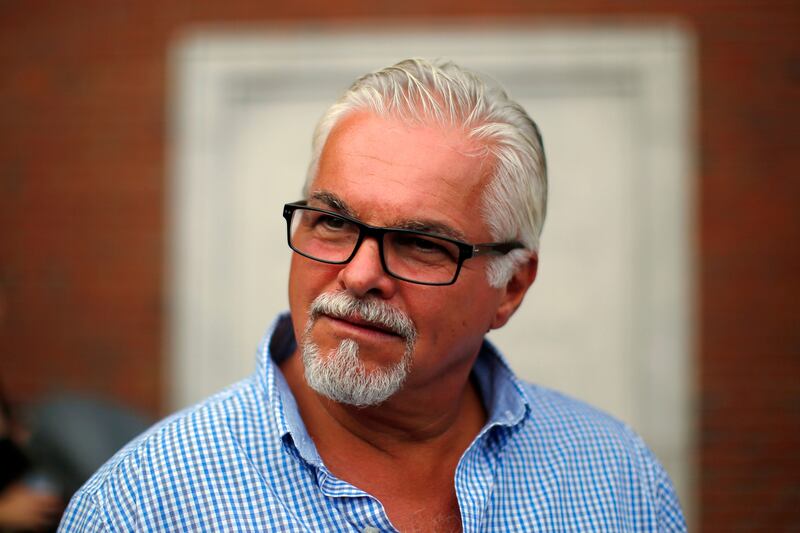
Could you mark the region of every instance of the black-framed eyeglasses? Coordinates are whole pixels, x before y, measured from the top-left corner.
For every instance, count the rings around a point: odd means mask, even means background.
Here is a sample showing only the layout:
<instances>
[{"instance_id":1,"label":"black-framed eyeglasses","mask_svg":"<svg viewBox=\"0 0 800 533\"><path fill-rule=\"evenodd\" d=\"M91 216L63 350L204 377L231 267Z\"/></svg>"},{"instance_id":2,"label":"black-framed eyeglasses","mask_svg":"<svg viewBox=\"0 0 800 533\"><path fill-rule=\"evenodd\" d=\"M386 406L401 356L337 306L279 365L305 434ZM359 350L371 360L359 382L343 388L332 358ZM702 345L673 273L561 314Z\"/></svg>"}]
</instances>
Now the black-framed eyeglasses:
<instances>
[{"instance_id":1,"label":"black-framed eyeglasses","mask_svg":"<svg viewBox=\"0 0 800 533\"><path fill-rule=\"evenodd\" d=\"M470 244L436 234L400 228L375 227L343 214L308 206L306 201L284 204L283 215L286 220L288 244L297 253L311 259L328 264L345 264L352 260L366 236L374 238L378 244L382 266L385 272L394 277L408 282L426 285L449 285L455 282L465 260L483 255L504 255L515 249L525 248L521 242L515 242Z\"/></svg>"}]
</instances>

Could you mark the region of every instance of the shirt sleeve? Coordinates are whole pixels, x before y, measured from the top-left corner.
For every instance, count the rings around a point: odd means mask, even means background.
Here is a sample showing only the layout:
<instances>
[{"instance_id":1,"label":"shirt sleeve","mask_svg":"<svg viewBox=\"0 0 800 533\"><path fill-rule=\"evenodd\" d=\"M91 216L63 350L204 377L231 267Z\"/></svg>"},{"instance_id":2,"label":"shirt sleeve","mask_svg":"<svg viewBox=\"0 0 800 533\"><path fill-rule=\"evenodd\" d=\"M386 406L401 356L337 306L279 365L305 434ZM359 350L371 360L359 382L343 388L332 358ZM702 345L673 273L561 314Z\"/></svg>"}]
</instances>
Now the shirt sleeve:
<instances>
[{"instance_id":1,"label":"shirt sleeve","mask_svg":"<svg viewBox=\"0 0 800 533\"><path fill-rule=\"evenodd\" d=\"M648 522L648 530L663 533L686 533L687 527L679 500L670 477L654 453L647 445L641 437L630 428L626 426L626 430L633 440L640 467L644 472L648 483L644 490L649 494L652 514L648 513L656 523Z\"/></svg>"},{"instance_id":2,"label":"shirt sleeve","mask_svg":"<svg viewBox=\"0 0 800 533\"><path fill-rule=\"evenodd\" d=\"M78 532L85 533L104 532L113 531L107 525L102 516L102 514L97 505L88 493L78 492L72 499L63 516L58 529L58 533L67 533Z\"/></svg>"},{"instance_id":3,"label":"shirt sleeve","mask_svg":"<svg viewBox=\"0 0 800 533\"><path fill-rule=\"evenodd\" d=\"M659 462L655 461L656 473L655 479L656 487L656 500L658 507L657 511L658 515L658 531L663 533L682 532L687 532L687 527L678 498L671 481L668 475Z\"/></svg>"}]
</instances>

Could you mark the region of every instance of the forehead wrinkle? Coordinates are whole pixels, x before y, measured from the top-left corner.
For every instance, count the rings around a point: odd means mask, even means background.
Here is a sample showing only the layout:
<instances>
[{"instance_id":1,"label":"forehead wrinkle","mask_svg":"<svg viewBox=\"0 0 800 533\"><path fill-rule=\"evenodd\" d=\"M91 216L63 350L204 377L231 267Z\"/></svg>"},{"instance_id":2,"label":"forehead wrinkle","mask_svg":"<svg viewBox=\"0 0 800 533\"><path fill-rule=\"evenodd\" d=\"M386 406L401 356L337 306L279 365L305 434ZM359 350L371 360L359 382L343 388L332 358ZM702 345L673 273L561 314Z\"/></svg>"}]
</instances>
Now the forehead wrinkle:
<instances>
[{"instance_id":1,"label":"forehead wrinkle","mask_svg":"<svg viewBox=\"0 0 800 533\"><path fill-rule=\"evenodd\" d=\"M416 169L420 167L416 161L412 162L406 162L390 160L386 158L382 157L375 156L370 154L356 153L350 153L349 155L362 159L365 159L375 161L382 163L387 166L402 168L409 168Z\"/></svg>"}]
</instances>

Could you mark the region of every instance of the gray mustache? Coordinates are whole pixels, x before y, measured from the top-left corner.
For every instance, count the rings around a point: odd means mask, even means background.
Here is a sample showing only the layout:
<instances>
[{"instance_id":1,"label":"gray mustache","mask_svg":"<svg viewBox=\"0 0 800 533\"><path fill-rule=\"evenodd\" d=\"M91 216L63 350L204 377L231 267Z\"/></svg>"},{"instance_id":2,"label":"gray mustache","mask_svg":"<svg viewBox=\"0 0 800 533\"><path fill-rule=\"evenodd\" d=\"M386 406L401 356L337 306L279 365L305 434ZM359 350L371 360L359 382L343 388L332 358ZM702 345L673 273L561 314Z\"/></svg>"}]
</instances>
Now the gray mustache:
<instances>
[{"instance_id":1,"label":"gray mustache","mask_svg":"<svg viewBox=\"0 0 800 533\"><path fill-rule=\"evenodd\" d=\"M404 338L407 343L413 343L417 335L417 331L412 321L406 314L384 302L376 299L359 299L345 292L322 293L312 302L309 313L312 321L322 315L328 315L335 318L344 319L355 317L376 326L387 329Z\"/></svg>"}]
</instances>

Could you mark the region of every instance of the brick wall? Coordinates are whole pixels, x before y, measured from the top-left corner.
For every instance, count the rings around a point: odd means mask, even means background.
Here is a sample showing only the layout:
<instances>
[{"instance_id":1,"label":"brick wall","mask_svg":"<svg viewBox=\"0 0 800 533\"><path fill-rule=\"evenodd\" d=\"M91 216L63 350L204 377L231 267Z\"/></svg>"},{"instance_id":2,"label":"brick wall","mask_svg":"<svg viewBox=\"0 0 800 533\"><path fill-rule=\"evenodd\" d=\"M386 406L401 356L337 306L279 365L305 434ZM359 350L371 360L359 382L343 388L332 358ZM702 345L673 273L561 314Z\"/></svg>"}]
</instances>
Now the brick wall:
<instances>
[{"instance_id":1,"label":"brick wall","mask_svg":"<svg viewBox=\"0 0 800 533\"><path fill-rule=\"evenodd\" d=\"M80 388L115 398L155 416L162 409L164 292L163 287L167 48L174 34L190 24L336 19L516 15L611 21L669 16L680 18L696 31L699 45L699 232L697 390L699 403L698 452L700 523L703 531L790 531L800 524L800 339L800 219L798 215L800 151L800 7L797 2L539 1L460 2L410 0L402 3L339 2L336 7L320 1L294 3L140 0L136 2L4 2L0 19L0 378L10 396L24 403L52 390Z\"/></svg>"}]
</instances>

